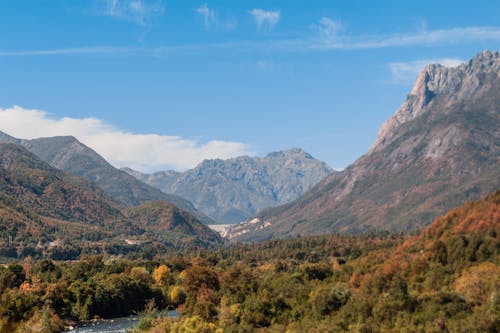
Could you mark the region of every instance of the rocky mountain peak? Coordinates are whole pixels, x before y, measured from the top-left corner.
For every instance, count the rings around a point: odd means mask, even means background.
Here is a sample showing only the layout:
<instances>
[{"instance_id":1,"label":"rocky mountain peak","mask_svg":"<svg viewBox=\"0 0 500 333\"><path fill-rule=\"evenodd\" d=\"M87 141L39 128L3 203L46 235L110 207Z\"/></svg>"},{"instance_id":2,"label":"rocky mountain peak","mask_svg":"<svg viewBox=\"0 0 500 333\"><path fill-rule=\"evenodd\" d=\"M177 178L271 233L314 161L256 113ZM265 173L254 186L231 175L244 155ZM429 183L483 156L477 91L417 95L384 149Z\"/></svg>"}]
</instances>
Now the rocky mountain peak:
<instances>
[{"instance_id":1,"label":"rocky mountain peak","mask_svg":"<svg viewBox=\"0 0 500 333\"><path fill-rule=\"evenodd\" d=\"M297 199L288 204L259 212L252 221L247 223L240 229L234 228L238 240L254 240L331 232L365 232L371 228L393 230L409 230L419 228L430 223L435 216L468 200L475 200L500 187L500 171L498 167L500 159L500 57L498 52L484 51L469 61L454 68L449 68L439 65L427 65L415 82L415 86L399 109L384 125L374 146L350 166L339 172L333 173Z\"/></svg>"},{"instance_id":2,"label":"rocky mountain peak","mask_svg":"<svg viewBox=\"0 0 500 333\"><path fill-rule=\"evenodd\" d=\"M277 156L284 157L293 157L308 158L312 158L310 154L306 152L302 149L297 147L286 150L274 152L272 152L267 155L266 158L275 157L279 157Z\"/></svg>"},{"instance_id":3,"label":"rocky mountain peak","mask_svg":"<svg viewBox=\"0 0 500 333\"><path fill-rule=\"evenodd\" d=\"M477 55L469 61L467 65L472 69L476 71L489 71L487 72L497 71L500 67L500 52L494 51L485 50Z\"/></svg>"},{"instance_id":4,"label":"rocky mountain peak","mask_svg":"<svg viewBox=\"0 0 500 333\"><path fill-rule=\"evenodd\" d=\"M194 168L197 168L202 169L208 167L215 167L223 165L223 163L224 163L222 159L205 159L199 164Z\"/></svg>"},{"instance_id":5,"label":"rocky mountain peak","mask_svg":"<svg viewBox=\"0 0 500 333\"><path fill-rule=\"evenodd\" d=\"M426 66L418 76L410 93L396 113L383 124L379 132L378 137L370 151L377 150L387 145L395 135L399 127L404 124L417 118L428 111L433 109L431 105L436 98L444 94L452 94L451 98L447 97L447 105L465 100L484 91L488 91L491 87L490 83L499 75L500 69L500 52L485 51L478 54L469 61L456 67L448 67L438 64L430 64Z\"/></svg>"},{"instance_id":6,"label":"rocky mountain peak","mask_svg":"<svg viewBox=\"0 0 500 333\"><path fill-rule=\"evenodd\" d=\"M150 175L127 171L139 179L168 193L172 193L183 196L193 202L196 207L218 221L228 223L240 222L263 208L269 207L288 202L296 198L333 171L325 162L317 160L300 148L294 148L289 150L274 152L262 158L258 157L242 156L225 160L217 159L203 161L194 168L181 173L160 172Z\"/></svg>"}]
</instances>

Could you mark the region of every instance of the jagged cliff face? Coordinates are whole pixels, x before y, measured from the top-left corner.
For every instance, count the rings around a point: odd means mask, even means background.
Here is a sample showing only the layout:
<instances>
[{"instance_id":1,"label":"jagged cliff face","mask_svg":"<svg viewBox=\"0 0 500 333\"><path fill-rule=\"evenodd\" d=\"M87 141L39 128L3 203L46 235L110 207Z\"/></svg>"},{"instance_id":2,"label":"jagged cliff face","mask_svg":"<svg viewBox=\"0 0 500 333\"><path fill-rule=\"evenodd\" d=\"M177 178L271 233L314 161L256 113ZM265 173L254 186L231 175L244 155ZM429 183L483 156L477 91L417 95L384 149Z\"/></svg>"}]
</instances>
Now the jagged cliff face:
<instances>
[{"instance_id":1,"label":"jagged cliff face","mask_svg":"<svg viewBox=\"0 0 500 333\"><path fill-rule=\"evenodd\" d=\"M303 193L333 171L323 162L315 159L301 149L296 148L290 150L271 153L263 158L255 158L246 156L225 160L207 160L201 163L196 167L183 173L168 171L147 175L128 169L126 171L143 181L162 190L167 193L173 193L189 200L200 210L220 222L227 223L234 223L242 221L264 208L286 203L297 198Z\"/></svg>"},{"instance_id":2,"label":"jagged cliff face","mask_svg":"<svg viewBox=\"0 0 500 333\"><path fill-rule=\"evenodd\" d=\"M398 111L382 126L377 140L368 152L345 170L331 175L291 204L258 213L259 220L239 235L240 239L259 239L304 234L319 234L329 232L361 232L373 228L397 230L410 230L429 224L434 217L468 200L476 199L500 187L500 56L498 52L483 52L467 63L454 68L448 68L438 65L428 65L417 79L414 87Z\"/></svg>"},{"instance_id":3,"label":"jagged cliff face","mask_svg":"<svg viewBox=\"0 0 500 333\"><path fill-rule=\"evenodd\" d=\"M379 132L378 137L371 150L381 149L390 143L392 138L398 133L397 129L403 124L413 120L427 112L435 110L437 99L441 104L441 113L449 113L455 104L480 97L483 93L489 93L498 77L500 71L499 52L485 51L466 63L454 68L448 68L438 64L431 64L425 67L418 77L410 94L396 113L384 123ZM446 96L446 100L439 100L438 96Z\"/></svg>"}]
</instances>

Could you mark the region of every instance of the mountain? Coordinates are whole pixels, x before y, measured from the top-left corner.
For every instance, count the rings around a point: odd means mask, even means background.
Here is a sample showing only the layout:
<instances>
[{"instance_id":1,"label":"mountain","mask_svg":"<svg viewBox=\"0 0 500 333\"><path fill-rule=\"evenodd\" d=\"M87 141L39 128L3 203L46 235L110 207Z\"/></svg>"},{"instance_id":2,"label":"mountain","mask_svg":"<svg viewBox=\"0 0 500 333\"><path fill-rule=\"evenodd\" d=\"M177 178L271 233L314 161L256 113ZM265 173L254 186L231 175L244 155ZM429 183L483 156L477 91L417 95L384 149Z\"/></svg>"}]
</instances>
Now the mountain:
<instances>
[{"instance_id":1,"label":"mountain","mask_svg":"<svg viewBox=\"0 0 500 333\"><path fill-rule=\"evenodd\" d=\"M42 216L69 221L100 225L120 215L119 206L111 201L98 191L90 192L72 183L70 177L66 177L61 171L53 168L19 145L13 144L0 144L0 189L3 202L16 202L19 206L24 207L30 211Z\"/></svg>"},{"instance_id":2,"label":"mountain","mask_svg":"<svg viewBox=\"0 0 500 333\"><path fill-rule=\"evenodd\" d=\"M78 179L50 166L20 145L8 143L0 145L0 256L21 257L30 254L36 256L53 256L60 259L74 258L83 253L98 253L104 250L111 253L124 253L141 250L139 245L153 243L160 249L195 245L200 246L212 246L222 243L221 237L204 225L190 213L165 202L151 203L131 208L123 208L122 204L115 202L96 186L84 179ZM151 204L157 206L162 214L155 216L149 212Z\"/></svg>"},{"instance_id":3,"label":"mountain","mask_svg":"<svg viewBox=\"0 0 500 333\"><path fill-rule=\"evenodd\" d=\"M200 210L217 221L225 223L235 223L245 220L263 208L272 207L292 201L333 171L330 167L299 148L271 153L263 158L244 156L225 160L217 159L204 161L194 168L182 173L171 171L159 172L152 174L145 174L129 169L124 170L146 183L160 189L166 193L172 193L183 197L189 200Z\"/></svg>"},{"instance_id":4,"label":"mountain","mask_svg":"<svg viewBox=\"0 0 500 333\"><path fill-rule=\"evenodd\" d=\"M475 200L500 187L500 53L485 51L464 64L454 68L447 68L440 65L428 65L419 75L411 92L397 112L382 127L376 141L369 151L342 172L333 173L292 203L260 212L253 221L233 232L227 231L242 240L254 240L279 237L337 232L361 232L372 229L411 230L430 224L435 217L468 200Z\"/></svg>"},{"instance_id":5,"label":"mountain","mask_svg":"<svg viewBox=\"0 0 500 333\"><path fill-rule=\"evenodd\" d=\"M211 244L218 244L222 243L222 239L220 235L210 229L199 221L191 214L167 202L150 202L140 206L129 207L124 210L125 216L138 223L146 229L146 235L151 238L160 239L169 239L189 236L190 237L197 240L199 245L207 246Z\"/></svg>"},{"instance_id":6,"label":"mountain","mask_svg":"<svg viewBox=\"0 0 500 333\"><path fill-rule=\"evenodd\" d=\"M74 176L82 177L96 184L113 199L128 205L140 205L152 201L166 201L193 213L197 218L207 224L214 223L211 219L196 210L189 201L178 196L167 194L140 181L126 173L114 167L92 149L79 142L76 138L69 136L52 137L29 140L16 139L0 131L0 142L9 142L21 145L52 166Z\"/></svg>"}]
</instances>

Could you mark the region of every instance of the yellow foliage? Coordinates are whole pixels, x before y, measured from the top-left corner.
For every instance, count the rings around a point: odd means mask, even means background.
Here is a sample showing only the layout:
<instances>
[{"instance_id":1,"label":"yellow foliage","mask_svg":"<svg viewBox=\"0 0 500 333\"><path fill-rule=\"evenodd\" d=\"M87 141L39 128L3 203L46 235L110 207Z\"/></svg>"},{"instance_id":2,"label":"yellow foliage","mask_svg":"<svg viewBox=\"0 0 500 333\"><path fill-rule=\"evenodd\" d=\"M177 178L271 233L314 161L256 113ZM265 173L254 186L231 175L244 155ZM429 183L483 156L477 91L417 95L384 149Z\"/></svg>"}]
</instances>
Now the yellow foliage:
<instances>
[{"instance_id":1,"label":"yellow foliage","mask_svg":"<svg viewBox=\"0 0 500 333\"><path fill-rule=\"evenodd\" d=\"M197 316L192 317L188 318L182 322L178 323L175 323L173 327L172 332L179 333L223 333L222 329L218 329L215 324L204 321L201 317Z\"/></svg>"},{"instance_id":2,"label":"yellow foliage","mask_svg":"<svg viewBox=\"0 0 500 333\"><path fill-rule=\"evenodd\" d=\"M237 317L241 316L241 304L237 303L230 306L230 312L233 316Z\"/></svg>"},{"instance_id":3,"label":"yellow foliage","mask_svg":"<svg viewBox=\"0 0 500 333\"><path fill-rule=\"evenodd\" d=\"M161 286L167 286L171 284L172 282L172 275L170 270L168 266L164 265L160 265L153 271L152 276L156 283L160 285Z\"/></svg>"},{"instance_id":4,"label":"yellow foliage","mask_svg":"<svg viewBox=\"0 0 500 333\"><path fill-rule=\"evenodd\" d=\"M186 270L184 270L180 272L177 277L177 281L181 283L186 279Z\"/></svg>"},{"instance_id":5,"label":"yellow foliage","mask_svg":"<svg viewBox=\"0 0 500 333\"><path fill-rule=\"evenodd\" d=\"M462 294L467 301L477 304L483 304L489 301L492 294L500 289L500 267L490 262L485 262L469 268L463 271L460 277L455 280L455 289L457 292Z\"/></svg>"},{"instance_id":6,"label":"yellow foliage","mask_svg":"<svg viewBox=\"0 0 500 333\"><path fill-rule=\"evenodd\" d=\"M178 286L176 286L171 289L169 296L170 302L177 306L183 304L185 300L186 296L186 294L184 290L180 287Z\"/></svg>"}]
</instances>

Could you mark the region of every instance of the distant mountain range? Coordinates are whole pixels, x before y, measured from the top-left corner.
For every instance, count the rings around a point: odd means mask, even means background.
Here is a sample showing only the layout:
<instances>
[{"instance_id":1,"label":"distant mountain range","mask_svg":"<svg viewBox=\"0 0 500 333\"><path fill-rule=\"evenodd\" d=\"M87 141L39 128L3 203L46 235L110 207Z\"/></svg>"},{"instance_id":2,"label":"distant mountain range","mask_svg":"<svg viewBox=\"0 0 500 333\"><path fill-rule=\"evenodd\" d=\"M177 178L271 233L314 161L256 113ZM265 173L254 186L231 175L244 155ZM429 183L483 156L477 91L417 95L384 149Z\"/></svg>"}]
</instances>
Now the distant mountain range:
<instances>
[{"instance_id":1,"label":"distant mountain range","mask_svg":"<svg viewBox=\"0 0 500 333\"><path fill-rule=\"evenodd\" d=\"M158 250L188 246L214 246L222 243L221 237L204 225L193 215L167 202L148 203L142 206L127 207L111 198L95 184L83 178L70 175L49 165L20 145L11 143L0 143L0 256L6 257L43 256L59 259L73 259L84 253L91 254L106 252L110 254L116 254L139 251L146 245L151 246Z\"/></svg>"},{"instance_id":2,"label":"distant mountain range","mask_svg":"<svg viewBox=\"0 0 500 333\"><path fill-rule=\"evenodd\" d=\"M265 208L272 207L289 202L297 198L333 171L327 164L316 159L301 149L296 148L288 150L271 153L263 158L244 156L225 160L217 159L204 161L194 168L181 173L173 171L157 172L153 174L145 174L126 168L124 170L138 179L167 193L171 193L190 200L195 207L215 220L222 223L235 223L243 221Z\"/></svg>"},{"instance_id":3,"label":"distant mountain range","mask_svg":"<svg viewBox=\"0 0 500 333\"><path fill-rule=\"evenodd\" d=\"M469 200L474 200L500 188L500 56L498 52L485 51L466 63L454 68L447 68L440 65L429 65L419 75L411 92L397 112L382 127L375 143L368 152L343 171L333 173L299 198L291 203L259 212L251 221L227 230L227 236L242 240L259 240L271 238L339 232L359 233L373 229L400 230L412 230L430 224L435 217Z\"/></svg>"},{"instance_id":4,"label":"distant mountain range","mask_svg":"<svg viewBox=\"0 0 500 333\"><path fill-rule=\"evenodd\" d=\"M475 200L500 188L500 53L486 51L454 69L432 64L427 66L418 77L412 90L396 113L382 126L377 139L368 152L343 171L335 171L299 148L269 154L264 159L245 156L227 160L206 160L193 169L183 172L166 171L148 175L129 169L117 170L91 149L72 137L58 137L29 140L17 139L0 131L0 256L48 255L57 258L75 257L77 253L120 253L142 249L145 244L156 249L194 245L211 246L223 243L221 237L201 223L213 224L215 220L225 223L245 222L228 228L224 234L229 238L243 241L338 232L359 233L374 230L409 231L428 225L437 216L469 200Z\"/></svg>"},{"instance_id":5,"label":"distant mountain range","mask_svg":"<svg viewBox=\"0 0 500 333\"><path fill-rule=\"evenodd\" d=\"M125 172L114 167L94 151L80 142L76 138L69 136L52 137L29 140L18 139L0 131L0 142L13 143L23 146L42 160L54 167L74 176L82 177L96 184L113 199L130 206L140 205L152 201L164 201L169 202L193 214L201 221L206 224L211 224L215 223L211 218L200 212L187 200L178 196L165 193L136 179Z\"/></svg>"}]
</instances>

